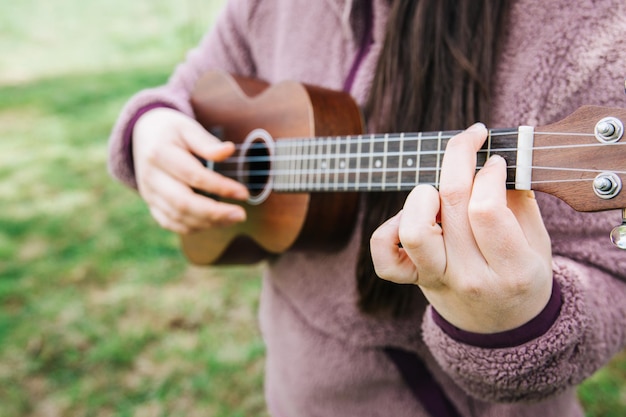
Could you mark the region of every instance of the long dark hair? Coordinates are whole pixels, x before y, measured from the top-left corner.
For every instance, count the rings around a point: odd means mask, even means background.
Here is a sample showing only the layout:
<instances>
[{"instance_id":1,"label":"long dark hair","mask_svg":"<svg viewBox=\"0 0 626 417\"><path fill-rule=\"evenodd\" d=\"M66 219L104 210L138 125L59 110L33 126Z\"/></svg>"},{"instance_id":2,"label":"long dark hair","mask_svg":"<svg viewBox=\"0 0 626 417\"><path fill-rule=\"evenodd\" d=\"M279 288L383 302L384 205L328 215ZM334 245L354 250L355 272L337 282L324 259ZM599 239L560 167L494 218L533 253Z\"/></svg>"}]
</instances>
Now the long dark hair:
<instances>
[{"instance_id":1,"label":"long dark hair","mask_svg":"<svg viewBox=\"0 0 626 417\"><path fill-rule=\"evenodd\" d=\"M371 126L378 132L405 132L462 129L477 121L489 122L490 109L491 81L495 72L498 47L504 34L510 7L510 0L392 0L385 38L366 109L366 115ZM406 197L405 193L371 193L364 197L366 214L363 221L363 230L357 270L357 276L361 310L368 313L400 316L408 311L416 292L404 286L385 281L375 276L369 248L369 238L376 227L399 210Z\"/></svg>"}]
</instances>

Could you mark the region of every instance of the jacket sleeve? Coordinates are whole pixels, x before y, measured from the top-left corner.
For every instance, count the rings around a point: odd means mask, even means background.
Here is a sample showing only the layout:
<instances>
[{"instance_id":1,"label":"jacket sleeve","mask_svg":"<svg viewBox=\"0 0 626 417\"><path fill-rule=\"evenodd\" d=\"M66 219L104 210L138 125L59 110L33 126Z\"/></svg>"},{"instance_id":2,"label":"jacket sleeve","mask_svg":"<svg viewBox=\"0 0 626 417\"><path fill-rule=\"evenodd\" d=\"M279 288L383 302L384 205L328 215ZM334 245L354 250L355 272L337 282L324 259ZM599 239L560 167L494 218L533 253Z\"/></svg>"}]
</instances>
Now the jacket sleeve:
<instances>
[{"instance_id":1,"label":"jacket sleeve","mask_svg":"<svg viewBox=\"0 0 626 417\"><path fill-rule=\"evenodd\" d=\"M252 75L254 71L254 63L246 37L249 19L250 7L248 0L229 0L212 29L205 35L197 47L189 51L184 62L178 65L165 85L143 90L132 96L123 108L112 130L109 140L109 150L108 167L111 175L129 187L136 188L132 156L132 129L139 115L152 108L162 106L176 109L188 115L194 116L189 100L190 94L198 78L207 70L218 69L233 73Z\"/></svg>"},{"instance_id":2,"label":"jacket sleeve","mask_svg":"<svg viewBox=\"0 0 626 417\"><path fill-rule=\"evenodd\" d=\"M557 394L579 383L603 366L624 347L626 338L626 253L615 248L607 241L611 227L620 219L616 212L589 214L576 213L560 201L543 195L542 212L553 241L553 276L560 290L561 306L555 320L545 332L515 346L490 348L461 341L437 323L436 316L431 309L424 317L423 328L425 342L441 367L467 392L481 400L504 402L540 400Z\"/></svg>"}]
</instances>

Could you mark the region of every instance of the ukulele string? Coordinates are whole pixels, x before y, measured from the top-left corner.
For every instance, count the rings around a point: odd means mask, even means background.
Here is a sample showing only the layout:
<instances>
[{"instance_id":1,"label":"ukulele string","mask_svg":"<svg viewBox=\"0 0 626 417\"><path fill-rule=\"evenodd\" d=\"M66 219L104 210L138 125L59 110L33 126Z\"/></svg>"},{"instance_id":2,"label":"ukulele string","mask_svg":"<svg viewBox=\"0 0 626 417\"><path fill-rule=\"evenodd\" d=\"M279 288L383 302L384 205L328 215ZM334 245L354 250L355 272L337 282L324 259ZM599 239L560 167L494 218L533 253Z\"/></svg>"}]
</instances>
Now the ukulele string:
<instances>
[{"instance_id":1,"label":"ukulele string","mask_svg":"<svg viewBox=\"0 0 626 417\"><path fill-rule=\"evenodd\" d=\"M299 170L298 176L303 177L307 176L332 175L363 175L371 173L375 174L388 173L398 174L399 175L417 173L423 174L434 173L441 170L441 168L432 167L426 168L422 167L417 169L404 168L384 169L333 169L322 171L318 169L308 169ZM257 177L262 178L270 176L275 177L281 175L288 175L293 171L289 170L265 170L261 169L255 170L244 170L238 171L218 171L223 175L232 178L239 176L250 178ZM548 171L563 172L584 173L597 174L607 171L600 169L576 168L559 167L529 166L533 171ZM626 171L622 170L609 170L613 173L621 175L626 175ZM517 165L507 165L507 169L516 169ZM480 165L476 167L476 171L483 169ZM583 181L587 179L580 179Z\"/></svg>"},{"instance_id":2,"label":"ukulele string","mask_svg":"<svg viewBox=\"0 0 626 417\"><path fill-rule=\"evenodd\" d=\"M338 192L345 191L349 192L369 190L374 191L385 191L389 192L410 190L417 185L430 185L438 188L438 183L434 181L420 181L419 183L411 182L405 182L389 184L378 182L367 183L359 182L341 182L340 184L330 183L331 184L314 182L297 184L283 183L272 183L272 189L287 192L304 192L327 191ZM559 184L593 182L593 178L582 179L578 178L572 179L548 180L530 181L531 189L536 185L543 184ZM254 183L253 182L244 184L251 192L260 191L266 188L266 184ZM513 188L515 181L505 181L506 188Z\"/></svg>"},{"instance_id":3,"label":"ukulele string","mask_svg":"<svg viewBox=\"0 0 626 417\"><path fill-rule=\"evenodd\" d=\"M343 158L360 158L372 156L397 156L411 153L404 151L392 151L386 152L378 150L374 152L340 152L344 149L356 147L359 143L346 137L335 137L326 139L310 138L278 140L274 147L281 150L293 148L306 150L306 152L313 151L313 153L271 155L233 156L223 160L231 163L243 161L248 162L274 162L282 160L291 160L295 158L305 160L325 158L332 159ZM360 142L361 146L373 148L377 144L389 144L400 143L404 145L426 141L440 140L444 144L452 137L423 136L419 138L407 138L405 135L403 139L392 137L386 139L374 138ZM593 142L595 143L583 143L568 145L533 146L530 150L555 150L612 146L622 146L626 144L621 142L611 143ZM268 148L264 143L254 143L245 147L240 144L235 145L236 151L258 151ZM478 153L516 152L518 148L514 146L499 148L495 147L487 148L481 148ZM441 155L445 154L445 149L435 149L417 152L417 156L428 155ZM591 134L553 133L535 133L535 135L557 135L568 136L573 135L583 137L595 137ZM492 134L491 137L504 136L512 136L512 133ZM326 153L323 149L321 153L317 152L320 148L330 148L336 149ZM328 142L331 138L334 142Z\"/></svg>"},{"instance_id":4,"label":"ukulele string","mask_svg":"<svg viewBox=\"0 0 626 417\"><path fill-rule=\"evenodd\" d=\"M291 188L295 190L326 190L357 190L369 187L372 188L393 191L399 189L409 189L419 184L437 185L436 181L384 181L358 180L361 176L373 174L380 174L384 172L397 174L396 178L402 179L403 176L411 175L418 178L428 175L434 176L439 169L434 167L430 168L408 169L404 168L394 169L354 170L337 169L324 172L317 170L300 171L297 182L290 174L292 172L287 170L283 173L271 170L246 170L236 174L251 179L258 178L263 179L272 178L273 188ZM592 182L594 177L580 178L581 173L598 174L605 171L596 169L547 167L543 166L531 166L532 170L536 171L545 170L575 174L570 178L566 178L547 180L531 180L530 185L584 182ZM262 190L267 182L251 181L245 184L249 190ZM620 170L611 172L621 175L626 175L626 171ZM282 175L287 176L289 180L275 180ZM515 169L517 165L509 165L506 169ZM507 181L505 185L514 185L515 181ZM476 171L483 167L477 166ZM228 176L226 172L221 173ZM237 178L233 174L232 178Z\"/></svg>"},{"instance_id":5,"label":"ukulele string","mask_svg":"<svg viewBox=\"0 0 626 417\"><path fill-rule=\"evenodd\" d=\"M271 155L235 156L224 159L223 163L260 163L267 162L296 161L358 159L364 159L380 157L384 157L415 156L415 157L445 155L445 149L440 150L424 150L414 153L403 151L395 151L355 152L347 152L339 153L335 152L323 153L291 154ZM586 148L607 147L625 146L626 143L611 143L607 144L597 143L585 143L587 144L563 145L534 146L529 149L533 151L574 149ZM520 148L514 147L506 147L504 148L494 148L486 149L482 148L477 151L477 155L487 155L495 153L515 152ZM253 149L264 149L265 147L258 146Z\"/></svg>"},{"instance_id":6,"label":"ukulele string","mask_svg":"<svg viewBox=\"0 0 626 417\"><path fill-rule=\"evenodd\" d=\"M283 138L276 141L274 146L281 147L288 147L296 144L301 145L309 143L314 143L318 146L323 146L352 145L358 144L359 141L366 145L373 144L401 142L407 143L429 141L447 141L462 131L455 131L453 132L442 132L410 133L376 134L370 134L339 136L317 137L303 137ZM592 133L572 132L548 132L534 131L533 136L566 136L586 138L593 138L596 136ZM508 136L515 139L518 134L517 130L489 132L489 137L493 138L504 137ZM250 145L239 143L234 144L237 151L245 149L263 149L267 146L261 142L255 142ZM598 143L598 145L606 145L604 144Z\"/></svg>"}]
</instances>

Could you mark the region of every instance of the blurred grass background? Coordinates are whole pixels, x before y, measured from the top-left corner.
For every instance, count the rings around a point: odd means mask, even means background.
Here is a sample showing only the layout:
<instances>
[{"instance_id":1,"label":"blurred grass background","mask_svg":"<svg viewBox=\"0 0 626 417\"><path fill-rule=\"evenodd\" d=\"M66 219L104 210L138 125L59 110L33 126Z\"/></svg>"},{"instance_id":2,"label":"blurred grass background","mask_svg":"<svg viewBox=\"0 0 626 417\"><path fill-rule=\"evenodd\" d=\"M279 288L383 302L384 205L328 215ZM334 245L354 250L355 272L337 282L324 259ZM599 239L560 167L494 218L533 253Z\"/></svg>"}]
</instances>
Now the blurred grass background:
<instances>
[{"instance_id":1,"label":"blurred grass background","mask_svg":"<svg viewBox=\"0 0 626 417\"><path fill-rule=\"evenodd\" d=\"M196 268L187 265L179 252L176 237L156 227L138 196L110 179L106 173L107 135L124 101L138 89L163 83L175 65L210 26L224 0L137 0L133 2L118 0L54 0L23 0L0 5L0 261L0 417L27 416L266 416L262 388L264 348L257 329L256 314L260 284L258 267ZM621 355L582 386L579 393L590 416L626 416L626 356Z\"/></svg>"},{"instance_id":2,"label":"blurred grass background","mask_svg":"<svg viewBox=\"0 0 626 417\"><path fill-rule=\"evenodd\" d=\"M111 180L106 171L107 137L118 111L131 94L141 88L162 83L189 47L195 45L212 21L222 1L122 0L54 0L24 0L0 5L0 266L0 416L263 416L262 374L264 350L256 324L257 297L260 284L258 268L201 269L189 267L179 254L177 237L156 227L137 195Z\"/></svg>"}]
</instances>

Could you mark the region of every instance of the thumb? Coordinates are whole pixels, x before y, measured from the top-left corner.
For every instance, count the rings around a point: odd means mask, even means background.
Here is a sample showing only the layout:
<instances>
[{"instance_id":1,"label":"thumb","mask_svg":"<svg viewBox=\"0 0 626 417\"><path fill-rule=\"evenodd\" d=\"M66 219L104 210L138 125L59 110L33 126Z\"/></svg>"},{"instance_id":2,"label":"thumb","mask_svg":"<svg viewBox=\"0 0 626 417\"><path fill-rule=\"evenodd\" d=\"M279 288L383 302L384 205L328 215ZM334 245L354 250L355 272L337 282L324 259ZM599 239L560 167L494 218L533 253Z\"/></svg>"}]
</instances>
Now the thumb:
<instances>
[{"instance_id":1,"label":"thumb","mask_svg":"<svg viewBox=\"0 0 626 417\"><path fill-rule=\"evenodd\" d=\"M222 141L213 135L208 131L196 120L179 112L179 119L178 125L181 139L188 150L195 155L207 160L216 161L221 161L232 155L236 149L235 144L230 141Z\"/></svg>"}]
</instances>

